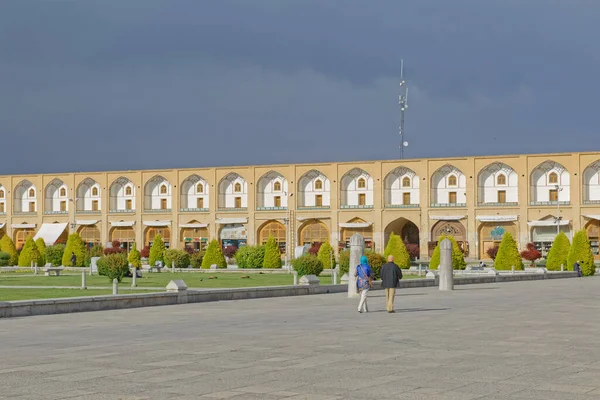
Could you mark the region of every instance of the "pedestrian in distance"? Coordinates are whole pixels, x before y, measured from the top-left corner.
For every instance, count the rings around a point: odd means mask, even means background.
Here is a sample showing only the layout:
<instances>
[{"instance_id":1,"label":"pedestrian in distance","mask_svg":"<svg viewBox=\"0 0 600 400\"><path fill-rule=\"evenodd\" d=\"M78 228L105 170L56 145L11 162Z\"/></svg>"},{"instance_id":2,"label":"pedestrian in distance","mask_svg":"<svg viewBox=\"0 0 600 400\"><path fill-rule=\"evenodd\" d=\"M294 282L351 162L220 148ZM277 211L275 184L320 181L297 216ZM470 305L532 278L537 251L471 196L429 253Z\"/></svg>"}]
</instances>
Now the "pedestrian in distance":
<instances>
[{"instance_id":1,"label":"pedestrian in distance","mask_svg":"<svg viewBox=\"0 0 600 400\"><path fill-rule=\"evenodd\" d=\"M575 272L577 272L578 276L578 277L582 277L582 271L580 266L579 261L576 261L573 267Z\"/></svg>"},{"instance_id":2,"label":"pedestrian in distance","mask_svg":"<svg viewBox=\"0 0 600 400\"><path fill-rule=\"evenodd\" d=\"M388 258L388 262L382 266L381 271L382 286L385 290L386 296L386 308L388 313L394 313L394 301L396 289L399 287L399 283L402 278L402 272L398 265L394 263L394 258L391 254Z\"/></svg>"},{"instance_id":3,"label":"pedestrian in distance","mask_svg":"<svg viewBox=\"0 0 600 400\"><path fill-rule=\"evenodd\" d=\"M368 292L371 288L374 274L371 268L368 263L368 259L365 255L360 258L360 264L356 267L356 271L355 275L357 279L357 290L360 294L360 299L358 307L358 313L368 312L367 300L367 296Z\"/></svg>"},{"instance_id":4,"label":"pedestrian in distance","mask_svg":"<svg viewBox=\"0 0 600 400\"><path fill-rule=\"evenodd\" d=\"M70 258L71 264L72 266L76 266L77 258L74 252L72 252L71 260Z\"/></svg>"}]
</instances>

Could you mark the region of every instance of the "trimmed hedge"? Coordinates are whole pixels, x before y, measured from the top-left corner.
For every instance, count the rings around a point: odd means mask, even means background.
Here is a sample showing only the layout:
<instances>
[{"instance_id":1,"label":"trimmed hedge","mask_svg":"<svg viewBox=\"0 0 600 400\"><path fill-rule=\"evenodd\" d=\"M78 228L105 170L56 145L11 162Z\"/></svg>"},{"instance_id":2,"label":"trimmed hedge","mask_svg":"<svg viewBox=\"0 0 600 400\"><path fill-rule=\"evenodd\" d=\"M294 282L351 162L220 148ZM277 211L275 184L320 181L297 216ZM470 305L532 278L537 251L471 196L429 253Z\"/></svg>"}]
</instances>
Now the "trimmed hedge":
<instances>
[{"instance_id":1,"label":"trimmed hedge","mask_svg":"<svg viewBox=\"0 0 600 400\"><path fill-rule=\"evenodd\" d=\"M10 254L9 266L16 266L18 262L18 258L19 256L13 241L8 235L4 235L0 241L0 251L6 253Z\"/></svg>"},{"instance_id":2,"label":"trimmed hedge","mask_svg":"<svg viewBox=\"0 0 600 400\"><path fill-rule=\"evenodd\" d=\"M62 259L62 266L73 266L82 267L85 265L86 249L85 244L81 238L78 233L73 233L69 235ZM76 257L76 265L72 265L71 261L72 253L75 253Z\"/></svg>"},{"instance_id":3,"label":"trimmed hedge","mask_svg":"<svg viewBox=\"0 0 600 400\"><path fill-rule=\"evenodd\" d=\"M190 264L190 256L185 250L167 249L164 254L164 260L167 267L171 268L173 261L176 268L188 268Z\"/></svg>"},{"instance_id":4,"label":"trimmed hedge","mask_svg":"<svg viewBox=\"0 0 600 400\"><path fill-rule=\"evenodd\" d=\"M98 270L98 275L105 276L111 281L116 278L120 282L128 274L129 270L129 264L126 255L122 253L117 253L102 257L98 260L97 264Z\"/></svg>"},{"instance_id":5,"label":"trimmed hedge","mask_svg":"<svg viewBox=\"0 0 600 400\"><path fill-rule=\"evenodd\" d=\"M217 239L213 239L209 244L206 253L203 258L201 267L204 269L210 269L210 265L216 264L220 268L226 268L227 264L219 243Z\"/></svg>"},{"instance_id":6,"label":"trimmed hedge","mask_svg":"<svg viewBox=\"0 0 600 400\"><path fill-rule=\"evenodd\" d=\"M137 249L136 244L134 243L128 257L128 261L132 266L133 267L137 269L141 268L142 264L141 261L141 257L140 253Z\"/></svg>"},{"instance_id":7,"label":"trimmed hedge","mask_svg":"<svg viewBox=\"0 0 600 400\"><path fill-rule=\"evenodd\" d=\"M190 262L192 266L192 268L201 268L202 264L203 258L205 254L203 251L199 251L194 253L190 256Z\"/></svg>"},{"instance_id":8,"label":"trimmed hedge","mask_svg":"<svg viewBox=\"0 0 600 400\"><path fill-rule=\"evenodd\" d=\"M464 256L458 245L456 241L452 236L448 235L443 235L439 237L438 243L434 251L430 260L430 264L429 268L436 270L440 263L440 245L443 239L448 238L452 243L452 262L454 270L462 270L466 268L466 263L464 259Z\"/></svg>"},{"instance_id":9,"label":"trimmed hedge","mask_svg":"<svg viewBox=\"0 0 600 400\"><path fill-rule=\"evenodd\" d=\"M31 236L27 238L27 239L23 248L20 253L18 263L18 267L30 267L33 262L37 262L40 257L39 252L35 243Z\"/></svg>"},{"instance_id":10,"label":"trimmed hedge","mask_svg":"<svg viewBox=\"0 0 600 400\"><path fill-rule=\"evenodd\" d=\"M389 255L394 255L394 261L400 268L405 269L410 268L410 256L407 250L405 245L399 236L395 235L392 231L389 238L384 252L384 256L386 260Z\"/></svg>"},{"instance_id":11,"label":"trimmed hedge","mask_svg":"<svg viewBox=\"0 0 600 400\"><path fill-rule=\"evenodd\" d=\"M63 257L65 250L65 245L61 244L56 245L47 247L45 252L46 258L46 263L50 263L54 266L61 266Z\"/></svg>"},{"instance_id":12,"label":"trimmed hedge","mask_svg":"<svg viewBox=\"0 0 600 400\"><path fill-rule=\"evenodd\" d=\"M45 259L45 255L46 247L45 242L42 238L38 238L35 242L36 246L38 250L39 256L38 261L37 259L38 266L44 266L46 262Z\"/></svg>"},{"instance_id":13,"label":"trimmed hedge","mask_svg":"<svg viewBox=\"0 0 600 400\"><path fill-rule=\"evenodd\" d=\"M548 254L546 262L546 269L554 271L560 271L562 264L566 270L572 270L573 265L568 265L568 257L570 249L570 243L567 237L564 232L560 232L556 237Z\"/></svg>"},{"instance_id":14,"label":"trimmed hedge","mask_svg":"<svg viewBox=\"0 0 600 400\"><path fill-rule=\"evenodd\" d=\"M238 268L247 269L249 268L254 269L258 269L263 268L265 258L266 248L265 246L243 246L237 250L235 259L238 266Z\"/></svg>"},{"instance_id":15,"label":"trimmed hedge","mask_svg":"<svg viewBox=\"0 0 600 400\"><path fill-rule=\"evenodd\" d=\"M324 269L328 269L335 268L335 253L333 248L330 244L329 241L325 241L320 247L318 252L317 257L322 263Z\"/></svg>"},{"instance_id":16,"label":"trimmed hedge","mask_svg":"<svg viewBox=\"0 0 600 400\"><path fill-rule=\"evenodd\" d=\"M274 237L270 235L265 245L265 251L263 263L262 267L268 269L277 269L282 267L281 253L278 245Z\"/></svg>"},{"instance_id":17,"label":"trimmed hedge","mask_svg":"<svg viewBox=\"0 0 600 400\"><path fill-rule=\"evenodd\" d=\"M581 229L580 231L576 232L573 238L573 242L568 253L568 270L573 271L575 262L579 262L583 277L584 276L591 276L595 274L594 258L586 231Z\"/></svg>"},{"instance_id":18,"label":"trimmed hedge","mask_svg":"<svg viewBox=\"0 0 600 400\"><path fill-rule=\"evenodd\" d=\"M510 232L506 232L503 236L498 252L494 261L494 268L497 270L511 270L513 265L516 270L522 270L524 267L521 256L518 250L516 241L515 241Z\"/></svg>"},{"instance_id":19,"label":"trimmed hedge","mask_svg":"<svg viewBox=\"0 0 600 400\"><path fill-rule=\"evenodd\" d=\"M160 234L158 234L154 237L152 245L150 249L149 258L149 266L154 267L157 261L161 261L165 265L164 255L165 251L165 247L164 243Z\"/></svg>"},{"instance_id":20,"label":"trimmed hedge","mask_svg":"<svg viewBox=\"0 0 600 400\"><path fill-rule=\"evenodd\" d=\"M298 272L299 277L306 275L314 275L319 276L323 270L323 266L321 261L315 256L310 254L307 254L293 260L292 265L293 269Z\"/></svg>"},{"instance_id":21,"label":"trimmed hedge","mask_svg":"<svg viewBox=\"0 0 600 400\"><path fill-rule=\"evenodd\" d=\"M0 267L7 266L9 266L10 256L11 258L10 254L2 252L0 252Z\"/></svg>"}]
</instances>

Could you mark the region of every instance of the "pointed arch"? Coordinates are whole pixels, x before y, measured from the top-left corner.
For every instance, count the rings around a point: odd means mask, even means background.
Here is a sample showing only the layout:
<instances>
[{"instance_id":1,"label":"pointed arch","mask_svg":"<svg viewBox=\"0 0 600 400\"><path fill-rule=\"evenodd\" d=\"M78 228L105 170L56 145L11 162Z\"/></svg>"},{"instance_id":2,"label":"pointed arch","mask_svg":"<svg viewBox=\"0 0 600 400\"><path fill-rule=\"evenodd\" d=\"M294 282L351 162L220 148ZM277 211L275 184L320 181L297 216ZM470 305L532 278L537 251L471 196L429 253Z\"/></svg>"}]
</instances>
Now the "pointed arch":
<instances>
[{"instance_id":1,"label":"pointed arch","mask_svg":"<svg viewBox=\"0 0 600 400\"><path fill-rule=\"evenodd\" d=\"M588 165L584 170L583 175L583 204L600 204L600 159Z\"/></svg>"},{"instance_id":2,"label":"pointed arch","mask_svg":"<svg viewBox=\"0 0 600 400\"><path fill-rule=\"evenodd\" d=\"M450 164L446 164L439 168L432 174L431 181L431 207L462 207L466 206L466 176L455 166Z\"/></svg>"},{"instance_id":3,"label":"pointed arch","mask_svg":"<svg viewBox=\"0 0 600 400\"><path fill-rule=\"evenodd\" d=\"M342 175L340 193L340 203L342 208L373 208L373 178L364 170L360 168L354 168Z\"/></svg>"},{"instance_id":4,"label":"pointed arch","mask_svg":"<svg viewBox=\"0 0 600 400\"><path fill-rule=\"evenodd\" d=\"M181 211L207 211L209 207L209 187L206 180L202 177L196 174L192 174L182 181L180 188L180 203Z\"/></svg>"},{"instance_id":5,"label":"pointed arch","mask_svg":"<svg viewBox=\"0 0 600 400\"><path fill-rule=\"evenodd\" d=\"M13 212L16 214L20 214L37 213L37 190L34 184L26 179L19 182L15 187L13 194Z\"/></svg>"},{"instance_id":6,"label":"pointed arch","mask_svg":"<svg viewBox=\"0 0 600 400\"><path fill-rule=\"evenodd\" d=\"M419 176L412 169L402 166L398 166L387 174L384 181L384 195L386 208L407 207L419 207L420 203L420 185Z\"/></svg>"},{"instance_id":7,"label":"pointed arch","mask_svg":"<svg viewBox=\"0 0 600 400\"><path fill-rule=\"evenodd\" d=\"M101 189L99 184L93 179L88 177L83 180L77 187L76 192L76 211L79 212L89 213L94 212L100 212L101 208Z\"/></svg>"},{"instance_id":8,"label":"pointed arch","mask_svg":"<svg viewBox=\"0 0 600 400\"><path fill-rule=\"evenodd\" d=\"M219 193L219 209L226 210L247 210L247 203L248 183L241 175L231 172L221 179L218 187Z\"/></svg>"},{"instance_id":9,"label":"pointed arch","mask_svg":"<svg viewBox=\"0 0 600 400\"><path fill-rule=\"evenodd\" d=\"M133 212L136 208L136 188L132 181L128 177L121 176L112 182L109 189L109 207L111 213L126 212Z\"/></svg>"},{"instance_id":10,"label":"pointed arch","mask_svg":"<svg viewBox=\"0 0 600 400\"><path fill-rule=\"evenodd\" d=\"M330 208L330 180L321 171L314 169L303 174L298 181L297 188L298 186L297 193L298 195L297 200L299 208Z\"/></svg>"},{"instance_id":11,"label":"pointed arch","mask_svg":"<svg viewBox=\"0 0 600 400\"><path fill-rule=\"evenodd\" d=\"M271 170L265 174L258 180L257 189L257 210L287 209L288 205L288 182L282 174L276 171Z\"/></svg>"},{"instance_id":12,"label":"pointed arch","mask_svg":"<svg viewBox=\"0 0 600 400\"><path fill-rule=\"evenodd\" d=\"M567 169L561 164L550 159L539 164L532 170L530 182L531 182L530 193L531 198L530 205L551 205L559 202L566 205L570 203L570 175Z\"/></svg>"},{"instance_id":13,"label":"pointed arch","mask_svg":"<svg viewBox=\"0 0 600 400\"><path fill-rule=\"evenodd\" d=\"M160 175L155 175L148 180L144 186L144 209L147 211L154 211L169 212L171 209L171 184L167 179Z\"/></svg>"},{"instance_id":14,"label":"pointed arch","mask_svg":"<svg viewBox=\"0 0 600 400\"><path fill-rule=\"evenodd\" d=\"M486 166L479 171L477 184L478 194L478 206L514 206L518 205L518 175L513 168L506 164L501 162L495 162Z\"/></svg>"},{"instance_id":15,"label":"pointed arch","mask_svg":"<svg viewBox=\"0 0 600 400\"><path fill-rule=\"evenodd\" d=\"M69 208L69 202L68 189L66 185L62 180L55 178L46 185L44 192L44 214L67 213Z\"/></svg>"}]
</instances>

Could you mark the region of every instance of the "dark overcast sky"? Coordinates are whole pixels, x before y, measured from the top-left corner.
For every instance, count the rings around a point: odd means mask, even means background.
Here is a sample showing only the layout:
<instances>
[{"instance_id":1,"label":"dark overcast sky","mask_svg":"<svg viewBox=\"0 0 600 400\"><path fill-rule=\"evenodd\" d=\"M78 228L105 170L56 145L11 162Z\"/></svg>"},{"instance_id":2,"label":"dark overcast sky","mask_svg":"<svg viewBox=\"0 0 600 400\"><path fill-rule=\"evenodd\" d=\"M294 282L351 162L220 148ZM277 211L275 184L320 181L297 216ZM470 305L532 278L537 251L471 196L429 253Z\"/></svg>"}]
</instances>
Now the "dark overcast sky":
<instances>
[{"instance_id":1,"label":"dark overcast sky","mask_svg":"<svg viewBox=\"0 0 600 400\"><path fill-rule=\"evenodd\" d=\"M597 150L600 55L600 1L594 0L371 0L97 0L65 1L1 0L0 5L0 90L1 174L76 171L380 159L399 157L397 93L401 57L405 59L410 105L406 118L408 157L423 157Z\"/></svg>"}]
</instances>

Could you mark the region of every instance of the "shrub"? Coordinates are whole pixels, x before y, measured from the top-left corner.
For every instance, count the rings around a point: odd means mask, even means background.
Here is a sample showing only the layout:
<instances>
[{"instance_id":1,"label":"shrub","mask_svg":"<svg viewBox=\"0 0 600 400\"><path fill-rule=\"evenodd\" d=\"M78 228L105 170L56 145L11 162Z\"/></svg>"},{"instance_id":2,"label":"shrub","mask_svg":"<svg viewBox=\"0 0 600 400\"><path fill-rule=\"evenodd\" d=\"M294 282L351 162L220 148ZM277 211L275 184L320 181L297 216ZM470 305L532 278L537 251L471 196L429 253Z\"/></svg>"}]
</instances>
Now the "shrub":
<instances>
[{"instance_id":1,"label":"shrub","mask_svg":"<svg viewBox=\"0 0 600 400\"><path fill-rule=\"evenodd\" d=\"M42 238L38 238L35 242L39 255L39 257L37 261L38 266L42 266L46 263L45 259L45 255L46 247L44 240Z\"/></svg>"},{"instance_id":2,"label":"shrub","mask_svg":"<svg viewBox=\"0 0 600 400\"><path fill-rule=\"evenodd\" d=\"M18 265L20 267L27 267L31 266L32 262L37 262L40 256L35 243L31 235L26 241L19 256Z\"/></svg>"},{"instance_id":3,"label":"shrub","mask_svg":"<svg viewBox=\"0 0 600 400\"><path fill-rule=\"evenodd\" d=\"M63 257L65 250L65 245L61 244L56 245L47 247L46 250L46 263L50 263L54 266L61 266Z\"/></svg>"},{"instance_id":4,"label":"shrub","mask_svg":"<svg viewBox=\"0 0 600 400\"><path fill-rule=\"evenodd\" d=\"M562 264L567 269L573 265L568 266L568 256L570 248L570 243L567 237L564 232L560 232L556 237L548 254L546 264L546 269L554 271L560 271Z\"/></svg>"},{"instance_id":5,"label":"shrub","mask_svg":"<svg viewBox=\"0 0 600 400\"><path fill-rule=\"evenodd\" d=\"M195 252L194 248L188 246L184 246L183 250L187 252L190 256L194 254Z\"/></svg>"},{"instance_id":6,"label":"shrub","mask_svg":"<svg viewBox=\"0 0 600 400\"><path fill-rule=\"evenodd\" d=\"M386 258L390 255L394 255L394 261L400 268L405 269L410 268L410 256L405 246L400 237L396 235L392 232L389 237L387 245L384 252L384 257Z\"/></svg>"},{"instance_id":7,"label":"shrub","mask_svg":"<svg viewBox=\"0 0 600 400\"><path fill-rule=\"evenodd\" d=\"M122 248L121 246L121 242L117 240L115 240L111 242L111 247L104 249L104 255L116 254L119 253L126 253L126 249Z\"/></svg>"},{"instance_id":8,"label":"shrub","mask_svg":"<svg viewBox=\"0 0 600 400\"><path fill-rule=\"evenodd\" d=\"M97 246L88 247L86 250L85 263L85 267L90 267L91 263L91 259L95 257L101 257L105 254L104 252L104 248L99 245L95 245Z\"/></svg>"},{"instance_id":9,"label":"shrub","mask_svg":"<svg viewBox=\"0 0 600 400\"><path fill-rule=\"evenodd\" d=\"M587 234L585 230L581 230L576 232L573 238L573 241L568 254L568 270L573 270L574 263L579 261L582 274L585 276L590 276L595 274L594 258L591 249Z\"/></svg>"},{"instance_id":10,"label":"shrub","mask_svg":"<svg viewBox=\"0 0 600 400\"><path fill-rule=\"evenodd\" d=\"M185 250L167 249L164 254L164 260L167 267L171 267L174 263L176 268L187 268L190 264L190 256Z\"/></svg>"},{"instance_id":11,"label":"shrub","mask_svg":"<svg viewBox=\"0 0 600 400\"><path fill-rule=\"evenodd\" d=\"M248 268L263 268L266 251L266 246L243 246L237 251L236 256L236 261L239 268L247 269Z\"/></svg>"},{"instance_id":12,"label":"shrub","mask_svg":"<svg viewBox=\"0 0 600 400\"><path fill-rule=\"evenodd\" d=\"M220 268L226 268L227 266L225 258L221 250L218 240L214 239L209 243L206 253L203 258L202 263L202 269L210 269L210 265L216 264Z\"/></svg>"},{"instance_id":13,"label":"shrub","mask_svg":"<svg viewBox=\"0 0 600 400\"><path fill-rule=\"evenodd\" d=\"M0 267L7 266L9 266L9 262L11 257L10 254L2 252L0 252Z\"/></svg>"},{"instance_id":14,"label":"shrub","mask_svg":"<svg viewBox=\"0 0 600 400\"><path fill-rule=\"evenodd\" d=\"M366 251L364 256L367 256L369 265L372 269L376 279L380 279L381 267L387 262L384 256L373 251Z\"/></svg>"},{"instance_id":15,"label":"shrub","mask_svg":"<svg viewBox=\"0 0 600 400\"><path fill-rule=\"evenodd\" d=\"M160 234L157 234L154 238L152 245L150 249L149 260L149 265L153 267L157 261L161 261L164 265L164 257L165 247L164 243Z\"/></svg>"},{"instance_id":16,"label":"shrub","mask_svg":"<svg viewBox=\"0 0 600 400\"><path fill-rule=\"evenodd\" d=\"M350 251L347 249L345 249L340 252L339 256L339 260L340 276L342 276L349 273L349 263Z\"/></svg>"},{"instance_id":17,"label":"shrub","mask_svg":"<svg viewBox=\"0 0 600 400\"><path fill-rule=\"evenodd\" d=\"M145 246L140 252L141 259L142 258L149 258L150 249L149 246Z\"/></svg>"},{"instance_id":18,"label":"shrub","mask_svg":"<svg viewBox=\"0 0 600 400\"><path fill-rule=\"evenodd\" d=\"M320 260L323 265L323 269L330 269L335 267L335 255L334 251L328 240L321 245L317 254L318 259Z\"/></svg>"},{"instance_id":19,"label":"shrub","mask_svg":"<svg viewBox=\"0 0 600 400\"><path fill-rule=\"evenodd\" d=\"M322 244L323 243L317 242L316 242L309 248L308 253L316 256L318 253Z\"/></svg>"},{"instance_id":20,"label":"shrub","mask_svg":"<svg viewBox=\"0 0 600 400\"><path fill-rule=\"evenodd\" d=\"M190 263L191 261L192 268L201 268L202 266L202 261L205 253L201 251L192 253Z\"/></svg>"},{"instance_id":21,"label":"shrub","mask_svg":"<svg viewBox=\"0 0 600 400\"><path fill-rule=\"evenodd\" d=\"M116 253L100 258L97 263L98 269L98 275L105 276L111 281L116 278L120 283L123 277L127 275L129 271L129 267L127 258L125 254L121 253Z\"/></svg>"},{"instance_id":22,"label":"shrub","mask_svg":"<svg viewBox=\"0 0 600 400\"><path fill-rule=\"evenodd\" d=\"M494 263L494 268L498 270L511 270L513 265L517 269L521 270L524 266L523 265L522 258L518 250L516 242L510 232L506 232L503 236Z\"/></svg>"},{"instance_id":23,"label":"shrub","mask_svg":"<svg viewBox=\"0 0 600 400\"><path fill-rule=\"evenodd\" d=\"M437 269L439 265L440 261L440 244L444 238L448 238L452 243L452 261L453 269L458 270L466 268L466 263L462 252L455 239L451 236L441 235L439 239L438 243L432 255L429 268L432 269Z\"/></svg>"},{"instance_id":24,"label":"shrub","mask_svg":"<svg viewBox=\"0 0 600 400\"><path fill-rule=\"evenodd\" d=\"M141 263L141 257L140 253L137 249L135 243L134 243L128 257L128 261L132 266L133 267L137 269L141 268L142 264Z\"/></svg>"},{"instance_id":25,"label":"shrub","mask_svg":"<svg viewBox=\"0 0 600 400\"><path fill-rule=\"evenodd\" d=\"M6 253L10 254L9 265L12 266L16 266L18 262L18 253L13 241L8 235L4 235L0 241L0 251Z\"/></svg>"},{"instance_id":26,"label":"shrub","mask_svg":"<svg viewBox=\"0 0 600 400\"><path fill-rule=\"evenodd\" d=\"M535 263L535 261L541 258L542 257L542 253L538 250L536 248L534 244L535 243L528 243L527 246L527 250L522 251L521 254L522 258L527 260L531 262L531 267L534 267Z\"/></svg>"},{"instance_id":27,"label":"shrub","mask_svg":"<svg viewBox=\"0 0 600 400\"><path fill-rule=\"evenodd\" d=\"M295 259L292 261L292 265L293 269L297 272L300 277L306 275L314 275L318 276L323 270L323 266L320 260L315 256L311 254L307 254Z\"/></svg>"},{"instance_id":28,"label":"shrub","mask_svg":"<svg viewBox=\"0 0 600 400\"><path fill-rule=\"evenodd\" d=\"M278 244L273 236L269 236L265 246L265 252L264 259L262 267L264 268L271 269L282 268L281 253Z\"/></svg>"},{"instance_id":29,"label":"shrub","mask_svg":"<svg viewBox=\"0 0 600 400\"><path fill-rule=\"evenodd\" d=\"M69 235L62 259L62 266L84 266L85 262L86 248L84 243L80 236L76 232ZM76 265L72 265L71 261L72 253L76 254Z\"/></svg>"},{"instance_id":30,"label":"shrub","mask_svg":"<svg viewBox=\"0 0 600 400\"><path fill-rule=\"evenodd\" d=\"M409 254L410 259L413 260L417 259L420 255L420 248L418 244L411 244L404 240L404 244Z\"/></svg>"},{"instance_id":31,"label":"shrub","mask_svg":"<svg viewBox=\"0 0 600 400\"><path fill-rule=\"evenodd\" d=\"M223 249L223 253L225 257L230 258L234 258L236 253L238 250L239 249L235 246L227 246Z\"/></svg>"},{"instance_id":32,"label":"shrub","mask_svg":"<svg viewBox=\"0 0 600 400\"><path fill-rule=\"evenodd\" d=\"M493 260L495 260L497 256L498 251L500 246L498 245L494 245L494 246L489 248L486 250L486 254Z\"/></svg>"}]
</instances>

